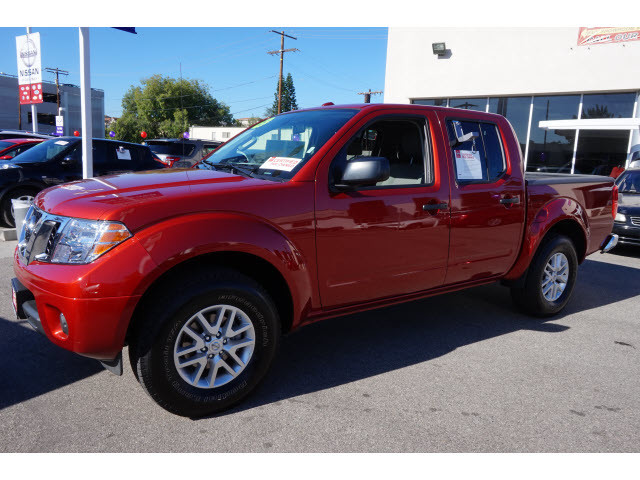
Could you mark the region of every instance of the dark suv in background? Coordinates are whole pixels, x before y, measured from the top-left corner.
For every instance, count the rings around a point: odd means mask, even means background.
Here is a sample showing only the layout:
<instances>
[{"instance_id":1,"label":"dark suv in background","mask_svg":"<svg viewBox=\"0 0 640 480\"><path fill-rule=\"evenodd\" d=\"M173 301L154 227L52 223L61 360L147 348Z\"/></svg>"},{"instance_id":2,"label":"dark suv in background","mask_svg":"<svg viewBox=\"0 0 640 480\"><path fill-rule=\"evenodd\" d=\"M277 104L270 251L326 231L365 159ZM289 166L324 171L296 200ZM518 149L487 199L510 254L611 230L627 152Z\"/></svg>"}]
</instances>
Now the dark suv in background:
<instances>
[{"instance_id":1,"label":"dark suv in background","mask_svg":"<svg viewBox=\"0 0 640 480\"><path fill-rule=\"evenodd\" d=\"M200 161L205 156L220 146L223 142L208 140L188 139L152 139L142 143L149 146L154 153L166 166L174 168L191 167Z\"/></svg>"},{"instance_id":2,"label":"dark suv in background","mask_svg":"<svg viewBox=\"0 0 640 480\"><path fill-rule=\"evenodd\" d=\"M82 178L82 146L80 137L60 137L45 141L16 156L12 160L0 161L0 219L5 226L15 227L11 199L32 200L38 192L48 187ZM165 165L155 160L148 146L102 139L93 139L93 176L166 168Z\"/></svg>"}]
</instances>

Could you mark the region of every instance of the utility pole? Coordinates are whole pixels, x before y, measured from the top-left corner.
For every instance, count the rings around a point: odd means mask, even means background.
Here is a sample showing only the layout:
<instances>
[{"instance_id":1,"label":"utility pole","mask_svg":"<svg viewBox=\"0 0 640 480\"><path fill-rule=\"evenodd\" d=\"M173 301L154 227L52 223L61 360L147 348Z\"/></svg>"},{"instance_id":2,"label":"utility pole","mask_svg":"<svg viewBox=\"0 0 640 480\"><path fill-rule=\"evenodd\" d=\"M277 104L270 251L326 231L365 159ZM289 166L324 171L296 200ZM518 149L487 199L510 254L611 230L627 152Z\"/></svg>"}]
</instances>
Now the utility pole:
<instances>
[{"instance_id":1,"label":"utility pole","mask_svg":"<svg viewBox=\"0 0 640 480\"><path fill-rule=\"evenodd\" d=\"M361 92L357 93L360 95L364 95L364 103L370 103L371 97L371 95L376 95L384 93L381 91L376 91L372 92L370 88L367 92Z\"/></svg>"},{"instance_id":2,"label":"utility pole","mask_svg":"<svg viewBox=\"0 0 640 480\"><path fill-rule=\"evenodd\" d=\"M297 40L295 37L285 34L284 31L280 32L273 30L270 31L281 36L281 46L280 50L266 52L269 54L274 55L280 53L280 70L279 77L278 100L278 105L277 114L281 113L282 90L283 74L283 57L285 52L291 52L300 51L296 48L284 49L284 38L285 36L292 39Z\"/></svg>"},{"instance_id":3,"label":"utility pole","mask_svg":"<svg viewBox=\"0 0 640 480\"><path fill-rule=\"evenodd\" d=\"M58 116L60 113L60 97L59 78L59 74L65 75L69 75L69 72L58 68L50 68L48 67L44 70L51 73L55 73L56 77L56 90L57 102L57 106Z\"/></svg>"}]
</instances>

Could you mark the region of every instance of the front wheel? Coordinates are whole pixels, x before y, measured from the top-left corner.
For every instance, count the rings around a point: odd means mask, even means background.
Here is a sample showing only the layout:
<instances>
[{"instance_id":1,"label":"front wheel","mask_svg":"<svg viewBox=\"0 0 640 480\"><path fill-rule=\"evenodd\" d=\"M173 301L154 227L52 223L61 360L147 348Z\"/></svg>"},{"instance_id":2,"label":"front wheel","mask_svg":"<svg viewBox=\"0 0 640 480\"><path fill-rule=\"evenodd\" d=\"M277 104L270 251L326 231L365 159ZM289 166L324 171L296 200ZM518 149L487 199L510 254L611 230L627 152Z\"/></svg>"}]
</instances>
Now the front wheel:
<instances>
[{"instance_id":1,"label":"front wheel","mask_svg":"<svg viewBox=\"0 0 640 480\"><path fill-rule=\"evenodd\" d=\"M565 236L557 235L544 242L538 250L531 264L523 287L511 289L512 298L517 306L524 312L532 315L544 317L556 314L564 308L569 300L576 282L578 263L577 255L573 242Z\"/></svg>"},{"instance_id":2,"label":"front wheel","mask_svg":"<svg viewBox=\"0 0 640 480\"><path fill-rule=\"evenodd\" d=\"M130 348L130 359L139 381L152 398L163 408L178 415L194 417L215 413L233 406L253 390L265 375L275 355L280 335L280 323L274 303L265 290L250 278L228 269L218 269L198 275L181 284L180 292L190 292L181 298L173 298L165 293L152 299L153 307L146 309L143 320L138 327L133 344Z\"/></svg>"}]
</instances>

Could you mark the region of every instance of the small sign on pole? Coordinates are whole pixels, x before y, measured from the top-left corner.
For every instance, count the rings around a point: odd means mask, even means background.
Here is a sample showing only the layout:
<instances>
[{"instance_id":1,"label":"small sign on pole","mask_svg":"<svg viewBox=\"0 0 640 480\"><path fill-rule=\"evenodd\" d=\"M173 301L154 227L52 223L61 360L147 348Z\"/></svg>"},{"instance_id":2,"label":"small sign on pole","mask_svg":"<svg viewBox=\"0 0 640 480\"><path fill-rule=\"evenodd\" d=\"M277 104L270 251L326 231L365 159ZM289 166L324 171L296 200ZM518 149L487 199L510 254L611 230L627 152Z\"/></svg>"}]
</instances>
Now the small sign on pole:
<instances>
[{"instance_id":1,"label":"small sign on pole","mask_svg":"<svg viewBox=\"0 0 640 480\"><path fill-rule=\"evenodd\" d=\"M19 94L20 104L30 104L43 103L40 39L40 34L38 32L16 37Z\"/></svg>"},{"instance_id":2,"label":"small sign on pole","mask_svg":"<svg viewBox=\"0 0 640 480\"><path fill-rule=\"evenodd\" d=\"M55 135L59 136L63 136L64 134L63 130L64 128L64 117L60 115L59 115L55 117L56 125L56 130Z\"/></svg>"}]
</instances>

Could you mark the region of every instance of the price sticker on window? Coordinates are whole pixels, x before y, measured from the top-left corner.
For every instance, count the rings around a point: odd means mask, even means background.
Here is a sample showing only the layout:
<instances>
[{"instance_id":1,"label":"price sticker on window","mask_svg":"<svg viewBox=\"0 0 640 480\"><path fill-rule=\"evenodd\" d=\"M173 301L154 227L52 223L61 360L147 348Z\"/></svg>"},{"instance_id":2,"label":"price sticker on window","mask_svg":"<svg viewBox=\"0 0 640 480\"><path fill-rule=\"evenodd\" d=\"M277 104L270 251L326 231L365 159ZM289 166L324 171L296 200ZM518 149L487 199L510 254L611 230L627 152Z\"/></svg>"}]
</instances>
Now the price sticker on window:
<instances>
[{"instance_id":1,"label":"price sticker on window","mask_svg":"<svg viewBox=\"0 0 640 480\"><path fill-rule=\"evenodd\" d=\"M483 180L483 170L479 152L471 150L454 150L455 156L457 176L458 180Z\"/></svg>"},{"instance_id":2,"label":"price sticker on window","mask_svg":"<svg viewBox=\"0 0 640 480\"><path fill-rule=\"evenodd\" d=\"M300 163L301 159L288 157L270 157L266 162L261 165L260 169L270 169L290 172Z\"/></svg>"}]
</instances>

